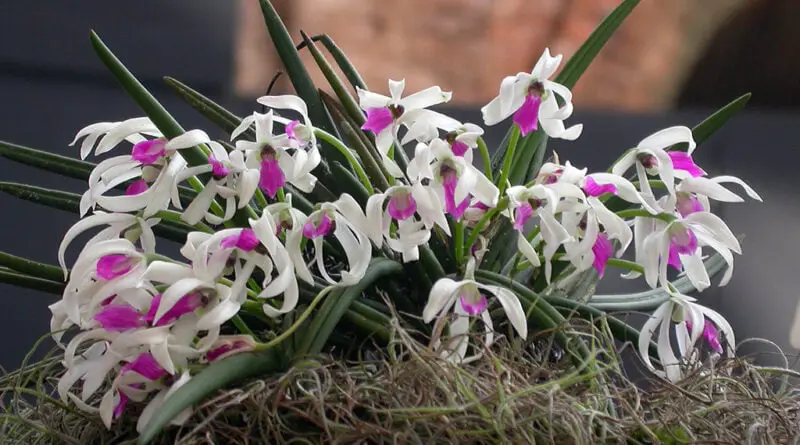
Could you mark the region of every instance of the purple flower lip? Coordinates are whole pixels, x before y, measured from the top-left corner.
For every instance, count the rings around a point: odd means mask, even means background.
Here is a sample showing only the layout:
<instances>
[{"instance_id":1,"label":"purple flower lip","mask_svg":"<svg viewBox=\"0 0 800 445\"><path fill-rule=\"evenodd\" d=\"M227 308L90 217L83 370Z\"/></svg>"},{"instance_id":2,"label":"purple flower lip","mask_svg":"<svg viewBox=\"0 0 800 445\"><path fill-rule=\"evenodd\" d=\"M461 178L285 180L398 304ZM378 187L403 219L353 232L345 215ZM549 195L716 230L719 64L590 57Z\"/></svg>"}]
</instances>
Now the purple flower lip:
<instances>
[{"instance_id":1,"label":"purple flower lip","mask_svg":"<svg viewBox=\"0 0 800 445\"><path fill-rule=\"evenodd\" d=\"M162 295L158 294L154 296L149 309L144 318L146 322L152 324L157 327L167 325L178 319L184 315L194 312L201 307L205 306L207 302L207 298L200 292L193 292L185 295L156 322L153 324L157 312L161 301Z\"/></svg>"},{"instance_id":2,"label":"purple flower lip","mask_svg":"<svg viewBox=\"0 0 800 445\"><path fill-rule=\"evenodd\" d=\"M416 202L411 194L404 191L393 194L387 207L387 211L391 217L397 220L404 220L415 214L416 210Z\"/></svg>"},{"instance_id":3,"label":"purple flower lip","mask_svg":"<svg viewBox=\"0 0 800 445\"><path fill-rule=\"evenodd\" d=\"M672 161L674 169L685 171L693 177L700 177L706 175L706 172L699 167L693 160L691 156L687 153L679 151L670 151L668 154Z\"/></svg>"},{"instance_id":4,"label":"purple flower lip","mask_svg":"<svg viewBox=\"0 0 800 445\"><path fill-rule=\"evenodd\" d=\"M295 131L295 129L300 123L299 121L295 120L293 120L288 123L285 127L285 132L287 136L290 140L298 141L299 143L299 140Z\"/></svg>"},{"instance_id":5,"label":"purple flower lip","mask_svg":"<svg viewBox=\"0 0 800 445\"><path fill-rule=\"evenodd\" d=\"M587 176L585 183L583 187L583 191L589 196L593 197L597 197L607 193L617 194L617 188L613 184L609 184L599 185L591 176Z\"/></svg>"},{"instance_id":6,"label":"purple flower lip","mask_svg":"<svg viewBox=\"0 0 800 445\"><path fill-rule=\"evenodd\" d=\"M132 306L125 304L110 304L106 306L92 318L99 323L103 329L109 331L120 332L139 328L148 325L145 316Z\"/></svg>"},{"instance_id":7,"label":"purple flower lip","mask_svg":"<svg viewBox=\"0 0 800 445\"><path fill-rule=\"evenodd\" d=\"M273 152L272 156L267 155L262 157L259 184L260 188L271 198L275 198L277 191L285 185L285 176L279 165L278 161Z\"/></svg>"},{"instance_id":8,"label":"purple flower lip","mask_svg":"<svg viewBox=\"0 0 800 445\"><path fill-rule=\"evenodd\" d=\"M162 139L157 139L153 140L148 140L140 142L134 145L132 150L131 157L142 164L147 165L153 164L166 154L166 141Z\"/></svg>"},{"instance_id":9,"label":"purple flower lip","mask_svg":"<svg viewBox=\"0 0 800 445\"><path fill-rule=\"evenodd\" d=\"M392 125L394 118L392 110L388 107L375 107L366 109L366 114L367 116L366 121L361 128L363 130L371 131L375 134L378 134L387 128Z\"/></svg>"},{"instance_id":10,"label":"purple flower lip","mask_svg":"<svg viewBox=\"0 0 800 445\"><path fill-rule=\"evenodd\" d=\"M310 220L305 223L303 227L303 234L306 238L313 239L322 236L326 236L330 231L333 225L333 222L327 213L323 212L318 225L315 225L313 221Z\"/></svg>"},{"instance_id":11,"label":"purple flower lip","mask_svg":"<svg viewBox=\"0 0 800 445\"><path fill-rule=\"evenodd\" d=\"M613 244L605 233L600 233L594 243L592 250L594 255L593 266L598 274L599 278L603 277L608 260L613 256Z\"/></svg>"},{"instance_id":12,"label":"purple flower lip","mask_svg":"<svg viewBox=\"0 0 800 445\"><path fill-rule=\"evenodd\" d=\"M478 293L476 299L474 296L462 295L460 298L460 303L465 312L470 315L478 315L485 311L488 306L488 302L486 298L483 294Z\"/></svg>"},{"instance_id":13,"label":"purple flower lip","mask_svg":"<svg viewBox=\"0 0 800 445\"><path fill-rule=\"evenodd\" d=\"M121 254L110 254L102 257L98 260L96 267L97 276L102 279L106 280L110 280L126 274L132 269L135 263L135 259L129 257Z\"/></svg>"},{"instance_id":14,"label":"purple flower lip","mask_svg":"<svg viewBox=\"0 0 800 445\"><path fill-rule=\"evenodd\" d=\"M167 371L162 368L150 353L141 353L135 360L124 365L120 372L120 376L128 372L135 372L148 379L148 380L155 381L168 374Z\"/></svg>"},{"instance_id":15,"label":"purple flower lip","mask_svg":"<svg viewBox=\"0 0 800 445\"><path fill-rule=\"evenodd\" d=\"M541 96L534 94L527 94L522 106L513 114L513 122L519 127L521 136L525 136L530 133L538 130L539 111L541 104Z\"/></svg>"},{"instance_id":16,"label":"purple flower lip","mask_svg":"<svg viewBox=\"0 0 800 445\"><path fill-rule=\"evenodd\" d=\"M224 238L220 244L221 247L226 249L233 248L238 248L243 251L249 252L255 249L260 243L253 230L248 228L243 228L238 235L234 235Z\"/></svg>"},{"instance_id":17,"label":"purple flower lip","mask_svg":"<svg viewBox=\"0 0 800 445\"><path fill-rule=\"evenodd\" d=\"M515 210L513 228L521 232L524 228L525 224L530 220L534 213L534 209L528 201L524 202Z\"/></svg>"},{"instance_id":18,"label":"purple flower lip","mask_svg":"<svg viewBox=\"0 0 800 445\"><path fill-rule=\"evenodd\" d=\"M226 168L224 164L216 159L213 155L209 155L209 162L212 167L212 174L215 179L219 180L227 176L230 172L230 170Z\"/></svg>"},{"instance_id":19,"label":"purple flower lip","mask_svg":"<svg viewBox=\"0 0 800 445\"><path fill-rule=\"evenodd\" d=\"M141 194L148 190L149 187L147 183L144 179L142 179L132 183L127 187L125 191L125 195L129 196L133 196Z\"/></svg>"}]
</instances>

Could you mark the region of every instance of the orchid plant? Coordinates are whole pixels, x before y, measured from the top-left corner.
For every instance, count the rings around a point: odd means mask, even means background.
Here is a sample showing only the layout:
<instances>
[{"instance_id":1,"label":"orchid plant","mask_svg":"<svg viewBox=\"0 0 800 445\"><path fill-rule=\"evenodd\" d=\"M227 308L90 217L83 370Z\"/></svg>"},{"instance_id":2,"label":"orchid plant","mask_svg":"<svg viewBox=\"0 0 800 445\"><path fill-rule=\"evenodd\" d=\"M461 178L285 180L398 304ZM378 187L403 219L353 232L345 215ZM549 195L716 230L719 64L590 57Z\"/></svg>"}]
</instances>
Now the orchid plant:
<instances>
[{"instance_id":1,"label":"orchid plant","mask_svg":"<svg viewBox=\"0 0 800 445\"><path fill-rule=\"evenodd\" d=\"M283 369L299 359L322 352L335 343L334 332L388 340L392 313L413 324L421 316L432 349L454 363L479 359L499 334L526 341L534 331L563 328L564 315L648 309L654 313L639 332L610 315L621 339L636 333L642 361L657 375L679 381L687 370L700 365L699 350L719 356L733 354L734 332L722 316L686 294L711 286L710 276L727 266L720 286L729 280L741 244L709 203L744 201L726 185L735 184L752 200L761 198L741 180L732 176L709 177L691 156L698 145L747 102L739 98L693 130L679 125L655 132L624 153L607 172L591 172L555 157L544 163L546 138L573 140L581 136L582 124L565 124L573 113L571 86L636 2L624 1L565 66L547 48L531 71L501 79L498 96L481 109L485 127L511 120L509 134L491 156L479 124L459 121L430 107L449 102L453 95L436 86L408 94L403 80L388 82L388 95L368 88L329 37L308 38L296 49L268 1L261 0L266 22L298 95L267 95L256 100L262 108L242 120L176 80L167 79L182 97L228 133L218 141L199 128L185 132L94 34L92 41L101 58L146 114L123 121L91 124L77 133L80 157L117 152L96 165L4 143L4 157L89 181L83 196L18 184L3 183L2 190L79 213L82 218L67 232L58 251L58 268L3 254L1 277L4 282L58 292L62 298L50 306L52 336L63 349L64 372L56 389L63 400L99 416L108 427L134 404L146 405L137 422L145 442L169 422L179 424L192 414L191 406L221 386ZM615 269L632 279L642 276L650 291L643 295L593 296L594 284ZM316 89L297 55L309 50L335 91L335 97ZM159 254L157 238L180 242L180 258ZM321 43L333 56L353 88L344 85L317 45ZM97 229L70 262L67 254L81 234ZM581 338L562 346L581 361Z\"/></svg>"}]
</instances>

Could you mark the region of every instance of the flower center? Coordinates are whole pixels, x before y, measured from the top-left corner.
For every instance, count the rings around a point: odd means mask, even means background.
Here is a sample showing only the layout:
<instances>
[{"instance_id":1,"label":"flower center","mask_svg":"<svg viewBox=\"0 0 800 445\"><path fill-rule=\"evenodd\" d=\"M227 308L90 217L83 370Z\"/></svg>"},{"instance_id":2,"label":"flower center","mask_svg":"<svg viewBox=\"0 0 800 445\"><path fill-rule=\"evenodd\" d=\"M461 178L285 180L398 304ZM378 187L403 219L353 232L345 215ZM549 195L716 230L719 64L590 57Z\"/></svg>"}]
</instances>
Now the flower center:
<instances>
[{"instance_id":1,"label":"flower center","mask_svg":"<svg viewBox=\"0 0 800 445\"><path fill-rule=\"evenodd\" d=\"M220 180L226 177L231 171L220 161L216 160L212 153L212 155L209 155L209 162L212 167L212 175L215 180Z\"/></svg>"},{"instance_id":2,"label":"flower center","mask_svg":"<svg viewBox=\"0 0 800 445\"><path fill-rule=\"evenodd\" d=\"M387 210L391 217L397 220L404 220L412 216L416 211L416 203L412 195L407 190L400 190L394 193L393 193L388 205Z\"/></svg>"},{"instance_id":3,"label":"flower center","mask_svg":"<svg viewBox=\"0 0 800 445\"><path fill-rule=\"evenodd\" d=\"M669 229L670 239L670 248L675 250L678 254L692 254L697 250L698 242L694 233L688 228L680 224L675 224Z\"/></svg>"},{"instance_id":4,"label":"flower center","mask_svg":"<svg viewBox=\"0 0 800 445\"><path fill-rule=\"evenodd\" d=\"M532 82L528 89L528 95L537 97L541 97L545 94L545 90L544 86L542 82L537 80L537 81Z\"/></svg>"},{"instance_id":5,"label":"flower center","mask_svg":"<svg viewBox=\"0 0 800 445\"><path fill-rule=\"evenodd\" d=\"M655 156L651 154L646 153L642 153L637 156L638 161L647 169L650 169L658 166L658 162Z\"/></svg>"},{"instance_id":6,"label":"flower center","mask_svg":"<svg viewBox=\"0 0 800 445\"><path fill-rule=\"evenodd\" d=\"M388 108L391 114L393 119L396 120L400 118L404 113L405 109L403 106L398 104L399 105L389 105Z\"/></svg>"}]
</instances>

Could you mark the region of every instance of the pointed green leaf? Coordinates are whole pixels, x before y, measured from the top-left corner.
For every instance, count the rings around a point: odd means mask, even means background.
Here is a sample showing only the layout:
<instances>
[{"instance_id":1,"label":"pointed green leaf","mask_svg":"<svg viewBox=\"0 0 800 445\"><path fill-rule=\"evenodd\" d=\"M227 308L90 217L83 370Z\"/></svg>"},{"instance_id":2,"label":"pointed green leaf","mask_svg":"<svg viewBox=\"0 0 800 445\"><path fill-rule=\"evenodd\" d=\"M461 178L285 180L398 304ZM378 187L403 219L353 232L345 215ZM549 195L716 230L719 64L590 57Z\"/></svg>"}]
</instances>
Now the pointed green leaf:
<instances>
[{"instance_id":1,"label":"pointed green leaf","mask_svg":"<svg viewBox=\"0 0 800 445\"><path fill-rule=\"evenodd\" d=\"M322 42L323 45L333 57L338 66L350 83L353 89L360 88L364 90L368 90L365 82L357 70L344 53L326 33L321 35L315 35L310 39L314 42ZM305 41L298 46L298 50L306 46Z\"/></svg>"},{"instance_id":2,"label":"pointed green leaf","mask_svg":"<svg viewBox=\"0 0 800 445\"><path fill-rule=\"evenodd\" d=\"M37 277L14 271L4 268L0 268L0 283L7 284L22 288L36 290L49 293L56 295L62 295L65 286L64 283Z\"/></svg>"},{"instance_id":3,"label":"pointed green leaf","mask_svg":"<svg viewBox=\"0 0 800 445\"><path fill-rule=\"evenodd\" d=\"M698 146L707 140L720 129L734 116L743 109L751 97L751 93L747 93L739 97L718 110L698 124L692 130L692 134ZM681 150L685 151L688 147L688 144L679 144L671 148L674 150Z\"/></svg>"},{"instance_id":4,"label":"pointed green leaf","mask_svg":"<svg viewBox=\"0 0 800 445\"><path fill-rule=\"evenodd\" d=\"M79 210L80 195L72 193L29 185L9 182L0 182L0 192L6 193L27 201L77 214Z\"/></svg>"},{"instance_id":5,"label":"pointed green leaf","mask_svg":"<svg viewBox=\"0 0 800 445\"><path fill-rule=\"evenodd\" d=\"M77 215L79 212L80 195L72 193L55 190L24 184L8 182L0 182L0 191L27 201L69 212ZM161 223L153 227L154 234L159 237L180 243L184 243L188 232L197 230L186 224L178 222L166 220L162 220Z\"/></svg>"},{"instance_id":6,"label":"pointed green leaf","mask_svg":"<svg viewBox=\"0 0 800 445\"><path fill-rule=\"evenodd\" d=\"M363 184L355 177L351 171L338 162L333 162L331 165L331 170L333 174L341 183L341 189L342 191L350 194L357 202L363 206L365 206L370 194L365 188Z\"/></svg>"},{"instance_id":7,"label":"pointed green leaf","mask_svg":"<svg viewBox=\"0 0 800 445\"><path fill-rule=\"evenodd\" d=\"M267 29L280 59L284 66L297 95L305 101L308 107L310 118L314 125L338 137L338 133L326 111L317 93L317 89L309 75L304 65L289 33L270 1L266 0L260 0L261 7ZM324 157L331 161L347 162L337 150L329 146L323 145Z\"/></svg>"},{"instance_id":8,"label":"pointed green leaf","mask_svg":"<svg viewBox=\"0 0 800 445\"><path fill-rule=\"evenodd\" d=\"M231 385L241 385L247 378L261 377L281 370L285 367L273 348L265 351L238 354L212 363L177 390L167 399L159 410L158 415L152 417L139 438L139 444L147 444L152 442L167 425L185 409L203 401L216 392Z\"/></svg>"},{"instance_id":9,"label":"pointed green leaf","mask_svg":"<svg viewBox=\"0 0 800 445\"><path fill-rule=\"evenodd\" d=\"M355 300L367 289L378 281L390 275L402 273L404 268L397 262L384 258L375 258L367 270L363 278L356 284L352 286L334 290L327 298L306 330L302 343L298 349L297 358L307 355L315 355L321 352L336 326Z\"/></svg>"},{"instance_id":10,"label":"pointed green leaf","mask_svg":"<svg viewBox=\"0 0 800 445\"><path fill-rule=\"evenodd\" d=\"M64 277L63 272L60 267L38 262L25 258L17 256L4 252L0 252L0 265L18 273L20 273L43 279L50 280L56 282L62 282Z\"/></svg>"},{"instance_id":11,"label":"pointed green leaf","mask_svg":"<svg viewBox=\"0 0 800 445\"><path fill-rule=\"evenodd\" d=\"M27 147L6 142L0 141L0 156L15 162L52 172L60 175L76 179L87 180L91 172L97 164Z\"/></svg>"},{"instance_id":12,"label":"pointed green leaf","mask_svg":"<svg viewBox=\"0 0 800 445\"><path fill-rule=\"evenodd\" d=\"M229 134L239 125L242 119L207 97L178 80L171 77L165 77L164 81L175 91L177 95L196 110L207 119L218 126L225 132ZM251 139L255 138L254 130L251 128L244 133Z\"/></svg>"},{"instance_id":13,"label":"pointed green leaf","mask_svg":"<svg viewBox=\"0 0 800 445\"><path fill-rule=\"evenodd\" d=\"M129 95L150 119L166 138L171 139L181 135L185 132L181 126L109 49L96 33L92 30L90 38L97 55ZM182 154L190 165L201 165L207 163L207 157L198 146L191 149L182 150Z\"/></svg>"},{"instance_id":14,"label":"pointed green leaf","mask_svg":"<svg viewBox=\"0 0 800 445\"><path fill-rule=\"evenodd\" d=\"M302 36L315 61L336 95L347 115L355 121L358 127L362 126L366 120L364 114L355 100L344 85L341 80L325 57L305 32L301 31Z\"/></svg>"},{"instance_id":15,"label":"pointed green leaf","mask_svg":"<svg viewBox=\"0 0 800 445\"><path fill-rule=\"evenodd\" d=\"M590 35L587 39L564 66L564 67L556 77L555 81L564 85L568 88L573 88L579 79L600 51L605 45L618 28L638 4L640 0L624 0L612 11Z\"/></svg>"}]
</instances>

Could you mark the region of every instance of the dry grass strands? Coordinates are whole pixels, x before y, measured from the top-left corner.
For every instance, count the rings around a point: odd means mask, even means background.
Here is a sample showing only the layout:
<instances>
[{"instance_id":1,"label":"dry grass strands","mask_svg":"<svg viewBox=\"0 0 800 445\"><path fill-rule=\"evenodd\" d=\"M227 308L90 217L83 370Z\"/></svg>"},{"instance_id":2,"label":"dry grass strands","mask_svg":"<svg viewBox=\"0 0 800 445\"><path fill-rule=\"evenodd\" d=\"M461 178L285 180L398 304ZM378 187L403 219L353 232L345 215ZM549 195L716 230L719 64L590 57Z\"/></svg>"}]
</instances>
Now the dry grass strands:
<instances>
[{"instance_id":1,"label":"dry grass strands","mask_svg":"<svg viewBox=\"0 0 800 445\"><path fill-rule=\"evenodd\" d=\"M553 364L549 351L530 351L503 341L484 351L482 359L457 366L432 356L425 347L413 341L407 332L398 329L385 357L349 363L329 357L299 363L284 375L255 381L219 394L196 409L196 413L184 426L170 430L160 443L200 444L437 443L480 444L487 443L696 443L796 443L799 437L800 394L776 383L776 378L795 377L792 371L760 368L740 359L717 363L713 368L692 374L678 385L653 380L646 391L635 385L613 361L597 362L593 372L578 372L565 359ZM60 371L52 364L27 383L31 390L19 391L20 379L4 389L13 400L5 407L0 434L1 443L50 444L104 444L135 443L135 411L130 411L108 432L97 419L42 394Z\"/></svg>"}]
</instances>

